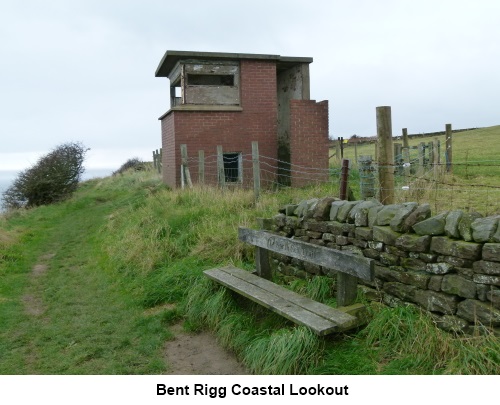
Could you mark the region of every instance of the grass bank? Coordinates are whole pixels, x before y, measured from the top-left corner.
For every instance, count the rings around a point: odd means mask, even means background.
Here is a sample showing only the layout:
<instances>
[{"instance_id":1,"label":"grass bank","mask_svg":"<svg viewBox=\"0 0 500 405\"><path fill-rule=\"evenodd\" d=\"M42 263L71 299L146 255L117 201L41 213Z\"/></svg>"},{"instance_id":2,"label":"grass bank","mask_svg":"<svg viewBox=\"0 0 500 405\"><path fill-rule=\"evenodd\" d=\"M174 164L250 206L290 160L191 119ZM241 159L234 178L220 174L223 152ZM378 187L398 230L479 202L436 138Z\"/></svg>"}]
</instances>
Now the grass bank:
<instances>
[{"instance_id":1,"label":"grass bank","mask_svg":"<svg viewBox=\"0 0 500 405\"><path fill-rule=\"evenodd\" d=\"M330 186L263 194L261 201L255 205L252 192L239 190L223 191L205 188L172 191L166 188L154 172L134 172L119 176L85 182L71 200L55 205L12 214L1 220L0 247L0 374L138 374L161 373L169 369L163 354L163 343L171 337L169 326L180 321L192 332L208 328L216 335L222 345L232 350L254 374L495 374L500 360L499 339L493 336L452 337L439 330L428 317L411 307L392 309L371 305L373 320L367 328L352 333L322 339L268 311L233 295L202 276L202 270L218 265L229 264L252 268L253 250L237 241L237 226L253 226L256 218L274 215L280 206L307 198L337 194ZM275 281L323 302L331 303L332 279L320 278L311 281L283 278Z\"/></svg>"}]
</instances>

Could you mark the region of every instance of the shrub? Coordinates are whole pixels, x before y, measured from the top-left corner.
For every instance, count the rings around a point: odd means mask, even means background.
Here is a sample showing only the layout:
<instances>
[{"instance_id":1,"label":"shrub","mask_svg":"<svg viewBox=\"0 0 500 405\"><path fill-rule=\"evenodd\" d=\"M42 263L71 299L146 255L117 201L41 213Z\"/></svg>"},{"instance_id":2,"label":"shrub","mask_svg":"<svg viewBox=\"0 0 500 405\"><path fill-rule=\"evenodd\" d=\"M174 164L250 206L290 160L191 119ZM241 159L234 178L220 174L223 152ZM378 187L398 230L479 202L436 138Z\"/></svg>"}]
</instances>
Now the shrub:
<instances>
[{"instance_id":1,"label":"shrub","mask_svg":"<svg viewBox=\"0 0 500 405\"><path fill-rule=\"evenodd\" d=\"M112 173L114 174L112 175L122 174L125 172L130 169L137 171L138 171L146 170L146 164L138 158L132 158L128 160L116 171Z\"/></svg>"},{"instance_id":2,"label":"shrub","mask_svg":"<svg viewBox=\"0 0 500 405\"><path fill-rule=\"evenodd\" d=\"M34 166L20 173L11 186L3 193L2 200L3 207L7 209L36 206L48 204L63 200L72 194L76 189L80 180L81 176L84 171L83 163L87 149L80 143L69 142L59 146L45 156L41 157Z\"/></svg>"}]
</instances>

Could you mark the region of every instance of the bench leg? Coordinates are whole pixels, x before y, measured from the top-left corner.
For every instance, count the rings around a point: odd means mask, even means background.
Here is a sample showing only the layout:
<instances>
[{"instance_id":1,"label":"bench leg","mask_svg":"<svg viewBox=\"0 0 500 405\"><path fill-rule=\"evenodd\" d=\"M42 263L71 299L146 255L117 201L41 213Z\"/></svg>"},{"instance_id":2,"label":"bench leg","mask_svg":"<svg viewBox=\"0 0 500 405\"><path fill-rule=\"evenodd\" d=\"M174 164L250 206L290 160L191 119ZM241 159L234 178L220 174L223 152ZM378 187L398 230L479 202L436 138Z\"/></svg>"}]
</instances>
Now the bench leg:
<instances>
[{"instance_id":1,"label":"bench leg","mask_svg":"<svg viewBox=\"0 0 500 405\"><path fill-rule=\"evenodd\" d=\"M354 276L345 273L337 272L337 307L352 305L355 301L357 296L357 286L358 278Z\"/></svg>"},{"instance_id":2,"label":"bench leg","mask_svg":"<svg viewBox=\"0 0 500 405\"><path fill-rule=\"evenodd\" d=\"M259 276L268 280L271 280L272 275L271 272L271 268L269 263L269 259L268 250L264 249L265 248L256 247L255 255L256 261L256 271Z\"/></svg>"}]
</instances>

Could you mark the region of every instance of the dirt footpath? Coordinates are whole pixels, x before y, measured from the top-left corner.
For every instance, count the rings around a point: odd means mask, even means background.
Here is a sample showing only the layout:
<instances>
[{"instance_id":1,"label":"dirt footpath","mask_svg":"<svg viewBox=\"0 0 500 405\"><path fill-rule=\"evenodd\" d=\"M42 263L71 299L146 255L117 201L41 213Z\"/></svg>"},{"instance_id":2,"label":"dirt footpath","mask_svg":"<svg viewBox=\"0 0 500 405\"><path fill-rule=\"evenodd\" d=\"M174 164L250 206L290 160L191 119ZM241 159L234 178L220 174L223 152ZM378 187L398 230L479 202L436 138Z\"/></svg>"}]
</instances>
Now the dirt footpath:
<instances>
[{"instance_id":1,"label":"dirt footpath","mask_svg":"<svg viewBox=\"0 0 500 405\"><path fill-rule=\"evenodd\" d=\"M166 360L169 367L167 374L174 375L244 375L249 373L238 361L234 355L221 347L217 342L214 336L206 332L195 334L189 334L184 332L181 325L176 325L171 328L176 338L166 343L165 351Z\"/></svg>"}]
</instances>

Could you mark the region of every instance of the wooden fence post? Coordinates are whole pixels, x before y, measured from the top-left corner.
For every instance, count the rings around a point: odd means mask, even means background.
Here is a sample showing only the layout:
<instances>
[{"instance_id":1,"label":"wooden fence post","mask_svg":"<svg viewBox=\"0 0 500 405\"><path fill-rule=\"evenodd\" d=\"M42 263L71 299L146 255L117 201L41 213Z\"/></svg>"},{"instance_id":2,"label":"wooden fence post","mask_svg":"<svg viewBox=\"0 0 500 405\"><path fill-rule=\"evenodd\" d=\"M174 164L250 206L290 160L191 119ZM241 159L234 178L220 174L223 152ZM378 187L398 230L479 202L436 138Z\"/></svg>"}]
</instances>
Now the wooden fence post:
<instances>
[{"instance_id":1,"label":"wooden fence post","mask_svg":"<svg viewBox=\"0 0 500 405\"><path fill-rule=\"evenodd\" d=\"M225 186L225 173L224 169L223 150L221 145L217 146L217 164L218 182L220 187L224 188Z\"/></svg>"},{"instance_id":2,"label":"wooden fence post","mask_svg":"<svg viewBox=\"0 0 500 405\"><path fill-rule=\"evenodd\" d=\"M433 158L434 176L437 177L440 171L440 143L439 141L436 137L433 142Z\"/></svg>"},{"instance_id":3,"label":"wooden fence post","mask_svg":"<svg viewBox=\"0 0 500 405\"><path fill-rule=\"evenodd\" d=\"M198 163L198 180L200 185L203 185L205 182L205 165L204 150L199 150L198 153L199 162Z\"/></svg>"},{"instance_id":4,"label":"wooden fence post","mask_svg":"<svg viewBox=\"0 0 500 405\"><path fill-rule=\"evenodd\" d=\"M406 179L407 183L411 173L410 154L409 140L408 135L407 128L403 128L402 130L403 144L403 156L404 168L404 172Z\"/></svg>"},{"instance_id":5,"label":"wooden fence post","mask_svg":"<svg viewBox=\"0 0 500 405\"><path fill-rule=\"evenodd\" d=\"M342 159L341 176L340 187L339 198L342 200L348 200L348 186L349 164L349 159Z\"/></svg>"},{"instance_id":6,"label":"wooden fence post","mask_svg":"<svg viewBox=\"0 0 500 405\"><path fill-rule=\"evenodd\" d=\"M426 147L424 142L420 142L419 145L418 152L419 164L418 175L422 175L425 171L425 151Z\"/></svg>"},{"instance_id":7,"label":"wooden fence post","mask_svg":"<svg viewBox=\"0 0 500 405\"><path fill-rule=\"evenodd\" d=\"M378 152L379 181L380 187L380 202L385 205L394 204L394 159L392 139L392 131L391 108L390 106L381 106L376 108L377 128Z\"/></svg>"},{"instance_id":8,"label":"wooden fence post","mask_svg":"<svg viewBox=\"0 0 500 405\"><path fill-rule=\"evenodd\" d=\"M162 148L159 149L158 160L158 164L157 169L158 167L158 173L161 174L162 172Z\"/></svg>"},{"instance_id":9,"label":"wooden fence post","mask_svg":"<svg viewBox=\"0 0 500 405\"><path fill-rule=\"evenodd\" d=\"M258 142L253 140L252 145L252 157L253 171L254 191L255 201L259 201L258 200L260 196L260 166L259 153Z\"/></svg>"},{"instance_id":10,"label":"wooden fence post","mask_svg":"<svg viewBox=\"0 0 500 405\"><path fill-rule=\"evenodd\" d=\"M185 183L189 188L192 188L192 184L189 167L188 163L187 146L186 144L181 144L180 146L181 152L182 172L184 177Z\"/></svg>"},{"instance_id":11,"label":"wooden fence post","mask_svg":"<svg viewBox=\"0 0 500 405\"><path fill-rule=\"evenodd\" d=\"M447 172L451 173L453 172L452 161L452 125L450 124L446 124L446 149L445 153L446 161L446 166Z\"/></svg>"},{"instance_id":12,"label":"wooden fence post","mask_svg":"<svg viewBox=\"0 0 500 405\"><path fill-rule=\"evenodd\" d=\"M403 151L402 144L400 143L394 143L394 151L395 171L396 169L398 175L401 175L403 172Z\"/></svg>"}]
</instances>

